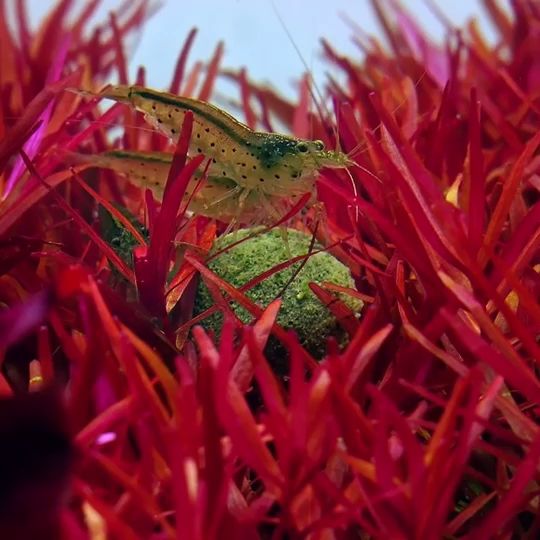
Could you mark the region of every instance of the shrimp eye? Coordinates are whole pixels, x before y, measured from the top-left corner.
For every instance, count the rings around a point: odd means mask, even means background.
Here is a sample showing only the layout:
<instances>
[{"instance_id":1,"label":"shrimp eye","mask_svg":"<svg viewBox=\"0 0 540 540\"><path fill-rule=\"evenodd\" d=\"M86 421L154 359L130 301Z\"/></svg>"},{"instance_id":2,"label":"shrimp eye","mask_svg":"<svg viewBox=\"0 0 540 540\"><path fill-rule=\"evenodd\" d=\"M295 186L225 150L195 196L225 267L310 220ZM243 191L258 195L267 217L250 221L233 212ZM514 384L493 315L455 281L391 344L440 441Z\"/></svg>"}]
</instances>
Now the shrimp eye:
<instances>
[{"instance_id":1,"label":"shrimp eye","mask_svg":"<svg viewBox=\"0 0 540 540\"><path fill-rule=\"evenodd\" d=\"M299 152L303 153L308 152L308 147L307 143L303 142L299 142L297 145L297 148Z\"/></svg>"},{"instance_id":2,"label":"shrimp eye","mask_svg":"<svg viewBox=\"0 0 540 540\"><path fill-rule=\"evenodd\" d=\"M313 143L317 151L321 151L324 150L325 146L323 142L321 140L317 140Z\"/></svg>"}]
</instances>

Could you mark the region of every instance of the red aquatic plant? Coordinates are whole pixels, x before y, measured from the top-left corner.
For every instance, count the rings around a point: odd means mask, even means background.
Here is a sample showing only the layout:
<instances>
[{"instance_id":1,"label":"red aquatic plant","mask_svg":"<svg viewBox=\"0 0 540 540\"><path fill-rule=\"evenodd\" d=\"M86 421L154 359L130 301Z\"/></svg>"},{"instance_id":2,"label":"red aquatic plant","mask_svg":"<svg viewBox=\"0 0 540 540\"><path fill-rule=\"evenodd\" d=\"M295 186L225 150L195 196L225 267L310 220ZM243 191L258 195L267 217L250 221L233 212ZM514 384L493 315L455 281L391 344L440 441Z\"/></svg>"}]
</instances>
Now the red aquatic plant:
<instances>
[{"instance_id":1,"label":"red aquatic plant","mask_svg":"<svg viewBox=\"0 0 540 540\"><path fill-rule=\"evenodd\" d=\"M277 120L299 136L312 136L350 152L356 163L349 171L322 171L317 191L326 216L312 231L350 269L358 289L352 292L327 282L311 288L342 323L351 340L343 351L330 340L327 355L319 364L276 321L280 300L260 307L239 290L206 268L204 255L222 226L208 219L188 216L181 202L188 180L204 159L185 156L191 128L188 116L176 149L129 109L116 104L104 113L96 101L65 90L72 87L98 88L116 74L121 83L128 83L126 40L141 28L152 7L148 1L124 2L106 24L90 30L89 19L100 2L89 2L73 17L74 2L61 0L35 33L27 26L24 0L15 2L15 28L0 12L0 98L2 102L0 129L0 396L0 536L24 538L96 538L149 539L276 538L345 539L536 538L540 532L538 514L540 439L538 413L540 386L536 362L540 360L539 182L540 8L531 0L514 0L508 13L494 0L484 0L484 7L499 35L494 45L487 43L474 22L459 30L447 24L447 40L435 45L396 0L372 1L387 43L355 33L359 58L344 57L324 40L323 53L343 77L329 80L324 95L334 104L337 132L324 109L310 113L309 78L302 79L298 104L250 81L245 71L223 71L221 44L210 62L187 72L186 63L196 32L187 36L169 90L210 100L216 77L223 75L237 81L247 124L268 129ZM66 164L67 151L95 152L119 148L175 152L163 206L110 172ZM132 238L133 265L107 237L99 208L105 208ZM282 342L291 362L287 381L274 374L263 352L270 333ZM194 287L198 274L209 285L217 305L192 319ZM218 343L196 324L220 308L226 314ZM359 321L332 295L336 292L353 294L366 302ZM258 318L253 325L242 325L230 312L232 299ZM308 211L304 226L320 221ZM135 81L144 85L143 68ZM127 207L134 221L118 209Z\"/></svg>"}]
</instances>

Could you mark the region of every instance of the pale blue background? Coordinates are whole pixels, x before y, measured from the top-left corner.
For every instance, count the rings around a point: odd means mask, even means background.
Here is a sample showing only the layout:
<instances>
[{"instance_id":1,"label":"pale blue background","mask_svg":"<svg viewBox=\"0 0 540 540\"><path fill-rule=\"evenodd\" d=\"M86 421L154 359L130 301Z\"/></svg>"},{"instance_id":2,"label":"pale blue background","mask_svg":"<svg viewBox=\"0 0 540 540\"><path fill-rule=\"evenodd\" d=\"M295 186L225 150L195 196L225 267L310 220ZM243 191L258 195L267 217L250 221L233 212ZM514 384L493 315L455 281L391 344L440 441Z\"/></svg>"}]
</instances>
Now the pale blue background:
<instances>
[{"instance_id":1,"label":"pale blue background","mask_svg":"<svg viewBox=\"0 0 540 540\"><path fill-rule=\"evenodd\" d=\"M190 66L194 61L209 59L218 41L225 40L224 67L247 67L249 75L255 80L268 82L289 96L295 95L294 83L305 69L299 56L278 19L275 10L279 13L318 84L322 85L328 66L321 60L319 38L324 35L339 51L359 57L359 51L351 41L352 29L343 19L344 14L370 34L381 35L368 0L274 0L273 5L271 0L165 0L162 7L147 24L138 43L130 43L131 53L130 73L134 75L137 65L144 65L147 70L147 85L159 88L166 87L170 81L178 53L190 29L196 25L199 30L190 58ZM471 16L477 16L487 36L493 38L493 32L477 0L432 0L458 25ZM442 27L430 12L423 0L403 0L404 4L434 37L441 38ZM50 0L28 0L32 21L37 21L55 3ZM118 0L103 0L99 17L107 17L107 12L119 4ZM221 84L220 91L227 92L227 87Z\"/></svg>"}]
</instances>

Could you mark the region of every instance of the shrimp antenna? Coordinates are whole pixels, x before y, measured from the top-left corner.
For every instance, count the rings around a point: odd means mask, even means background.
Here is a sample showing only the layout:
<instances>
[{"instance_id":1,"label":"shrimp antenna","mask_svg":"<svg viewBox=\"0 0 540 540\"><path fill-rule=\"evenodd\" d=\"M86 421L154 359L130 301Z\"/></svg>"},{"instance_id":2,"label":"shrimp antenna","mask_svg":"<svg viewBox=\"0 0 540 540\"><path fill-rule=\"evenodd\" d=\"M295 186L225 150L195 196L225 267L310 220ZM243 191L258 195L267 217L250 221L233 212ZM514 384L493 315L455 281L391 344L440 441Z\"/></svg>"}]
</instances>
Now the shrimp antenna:
<instances>
[{"instance_id":1,"label":"shrimp antenna","mask_svg":"<svg viewBox=\"0 0 540 540\"><path fill-rule=\"evenodd\" d=\"M278 20L299 58L307 73L311 74L312 71L299 48L294 40L294 39L279 11L274 0L270 0L274 12ZM313 82L313 89L311 83L309 86L309 91L312 98L317 106L318 109L322 109L324 113L327 117L330 117L329 112L324 103L324 98L315 81L313 76L309 77ZM322 121L322 115L320 112Z\"/></svg>"},{"instance_id":2,"label":"shrimp antenna","mask_svg":"<svg viewBox=\"0 0 540 540\"><path fill-rule=\"evenodd\" d=\"M355 224L358 228L359 220L359 210L357 201L358 201L359 196L356 184L352 175L350 171L346 167L345 171L349 178L351 186L353 191L354 199ZM375 175L369 171L366 171L363 167L361 168L379 180Z\"/></svg>"},{"instance_id":3,"label":"shrimp antenna","mask_svg":"<svg viewBox=\"0 0 540 540\"><path fill-rule=\"evenodd\" d=\"M325 104L324 98L313 76L311 76L312 85L309 85L309 92L317 108L323 125L332 118L332 115ZM271 4L275 14L290 42L307 72L311 74L312 72L307 63L279 11L274 0L271 0ZM336 112L336 121L332 128L336 143L336 150L341 151L341 146L339 134L339 106Z\"/></svg>"},{"instance_id":4,"label":"shrimp antenna","mask_svg":"<svg viewBox=\"0 0 540 540\"><path fill-rule=\"evenodd\" d=\"M359 141L347 154L348 157L352 159L356 156L361 154L366 147L367 149L368 143L365 141ZM424 69L422 73L414 83L414 88L416 89L425 77L428 72ZM407 101L405 97L392 111L392 115L396 113ZM379 122L375 128L376 129L382 126L382 122Z\"/></svg>"}]
</instances>

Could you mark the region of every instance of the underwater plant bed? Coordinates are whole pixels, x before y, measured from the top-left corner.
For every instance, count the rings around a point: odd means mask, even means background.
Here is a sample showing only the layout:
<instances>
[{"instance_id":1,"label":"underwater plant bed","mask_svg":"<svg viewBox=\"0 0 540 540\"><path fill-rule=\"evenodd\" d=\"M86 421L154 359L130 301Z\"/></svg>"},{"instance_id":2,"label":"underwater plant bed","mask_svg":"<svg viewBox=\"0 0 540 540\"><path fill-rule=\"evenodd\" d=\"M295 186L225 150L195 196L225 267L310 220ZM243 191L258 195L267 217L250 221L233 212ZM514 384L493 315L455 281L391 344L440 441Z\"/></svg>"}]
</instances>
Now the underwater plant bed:
<instances>
[{"instance_id":1,"label":"underwater plant bed","mask_svg":"<svg viewBox=\"0 0 540 540\"><path fill-rule=\"evenodd\" d=\"M196 30L187 36L168 88L153 98L171 107L152 123L151 101L145 117L125 100L138 94L148 99L145 67L130 81L126 61L127 44L142 30L154 4L146 0L126 1L100 26L90 22L99 2L58 1L37 30L29 29L24 0L16 1L12 19L0 8L0 538L81 539L195 539L531 539L540 537L540 425L539 421L540 301L540 7L534 0L514 0L507 9L494 0L483 0L484 11L497 33L495 44L487 41L474 21L457 30L448 23L445 40L435 44L396 0L371 2L384 31L384 41L357 33L358 57L344 56L323 38L322 52L339 77L330 77L322 92L327 106L311 106L309 76L301 77L295 102L251 80L243 70L225 69L221 43L208 63L186 67ZM238 89L237 118L249 128L207 106L219 77L235 82ZM247 143L245 184L227 168L238 147ZM101 90L110 82L138 91ZM170 113L168 137L159 131ZM228 139L211 138L216 125ZM244 281L229 275L235 264ZM175 102L169 94L198 102Z\"/></svg>"}]
</instances>

